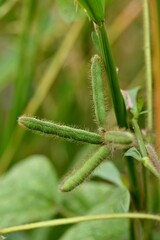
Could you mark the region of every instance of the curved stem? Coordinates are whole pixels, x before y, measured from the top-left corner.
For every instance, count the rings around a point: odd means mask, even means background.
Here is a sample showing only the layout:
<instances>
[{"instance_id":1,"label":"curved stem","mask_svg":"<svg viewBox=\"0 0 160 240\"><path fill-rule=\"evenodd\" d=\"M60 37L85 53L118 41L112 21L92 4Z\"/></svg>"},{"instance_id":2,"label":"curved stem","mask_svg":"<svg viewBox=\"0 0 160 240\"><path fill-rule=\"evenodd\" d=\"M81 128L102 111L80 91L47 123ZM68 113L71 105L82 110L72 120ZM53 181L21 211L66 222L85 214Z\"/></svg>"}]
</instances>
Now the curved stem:
<instances>
[{"instance_id":1,"label":"curved stem","mask_svg":"<svg viewBox=\"0 0 160 240\"><path fill-rule=\"evenodd\" d=\"M160 216L158 215L149 214L141 213L119 213L117 214L110 214L96 215L84 216L72 217L74 218L61 219L53 220L38 222L27 224L16 226L5 228L1 229L0 232L1 235L13 232L15 232L33 229L40 228L57 226L71 224L76 224L76 223L92 221L99 220L120 219L144 219L149 220L160 221Z\"/></svg>"}]
</instances>

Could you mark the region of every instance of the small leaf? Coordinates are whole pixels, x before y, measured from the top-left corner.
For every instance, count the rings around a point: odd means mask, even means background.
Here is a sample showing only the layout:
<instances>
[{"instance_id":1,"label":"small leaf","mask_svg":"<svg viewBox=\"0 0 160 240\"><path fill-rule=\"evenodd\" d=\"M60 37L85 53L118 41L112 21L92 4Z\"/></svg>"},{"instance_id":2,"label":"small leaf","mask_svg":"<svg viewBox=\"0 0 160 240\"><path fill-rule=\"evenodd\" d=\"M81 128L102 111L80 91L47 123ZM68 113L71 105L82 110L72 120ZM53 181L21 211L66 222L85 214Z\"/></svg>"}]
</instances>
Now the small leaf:
<instances>
[{"instance_id":1,"label":"small leaf","mask_svg":"<svg viewBox=\"0 0 160 240\"><path fill-rule=\"evenodd\" d=\"M137 110L140 115L141 110L142 111L144 104L144 100L141 96L137 101Z\"/></svg>"},{"instance_id":2,"label":"small leaf","mask_svg":"<svg viewBox=\"0 0 160 240\"><path fill-rule=\"evenodd\" d=\"M43 220L52 216L56 213L56 206L60 200L59 195L57 189L57 179L56 174L53 167L45 156L35 155L30 157L15 165L10 171L0 178L0 217L0 226L5 227L36 221Z\"/></svg>"},{"instance_id":3,"label":"small leaf","mask_svg":"<svg viewBox=\"0 0 160 240\"><path fill-rule=\"evenodd\" d=\"M142 157L139 151L134 147L130 148L127 152L125 152L124 156L127 156L132 157L137 160L140 161L142 160Z\"/></svg>"},{"instance_id":4,"label":"small leaf","mask_svg":"<svg viewBox=\"0 0 160 240\"><path fill-rule=\"evenodd\" d=\"M137 105L137 98L138 94L141 89L139 86L137 87L136 87L132 89L126 90L126 91L129 96L131 100L132 106L131 111L133 114L134 116L136 114L138 110Z\"/></svg>"}]
</instances>

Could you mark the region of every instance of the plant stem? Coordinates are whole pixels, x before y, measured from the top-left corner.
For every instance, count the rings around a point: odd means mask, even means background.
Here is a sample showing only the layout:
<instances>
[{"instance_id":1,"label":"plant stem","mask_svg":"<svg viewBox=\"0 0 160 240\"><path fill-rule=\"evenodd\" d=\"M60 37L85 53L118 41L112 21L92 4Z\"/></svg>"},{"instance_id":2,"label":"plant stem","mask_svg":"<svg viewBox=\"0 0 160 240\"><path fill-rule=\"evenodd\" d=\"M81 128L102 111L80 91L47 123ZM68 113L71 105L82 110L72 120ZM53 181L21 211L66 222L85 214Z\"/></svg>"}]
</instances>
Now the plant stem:
<instances>
[{"instance_id":1,"label":"plant stem","mask_svg":"<svg viewBox=\"0 0 160 240\"><path fill-rule=\"evenodd\" d=\"M39 228L49 227L65 225L70 224L76 224L76 223L92 221L99 220L121 219L143 219L156 221L160 221L160 216L158 215L149 214L141 213L120 213L116 214L109 214L99 215L81 216L71 218L63 219L59 219L46 221L38 222L27 224L16 226L0 229L0 234L3 235L8 233L21 231L34 229Z\"/></svg>"},{"instance_id":2,"label":"plant stem","mask_svg":"<svg viewBox=\"0 0 160 240\"><path fill-rule=\"evenodd\" d=\"M132 122L136 137L137 137L138 145L139 145L140 151L142 155L142 157L147 157L147 155L148 157L147 152L144 142L141 131L137 122L137 120L133 119L132 118Z\"/></svg>"},{"instance_id":3,"label":"plant stem","mask_svg":"<svg viewBox=\"0 0 160 240\"><path fill-rule=\"evenodd\" d=\"M133 196L133 201L137 210L140 211L140 201L139 197L140 198L138 186L137 175L136 176L135 164L134 164L135 162L133 158L128 156L127 155L126 159L128 171L130 178L130 183L131 193Z\"/></svg>"},{"instance_id":4,"label":"plant stem","mask_svg":"<svg viewBox=\"0 0 160 240\"><path fill-rule=\"evenodd\" d=\"M141 131L137 122L137 120L133 119L132 122L136 137L137 137L137 139L140 150L141 153L143 158L147 158L147 152L143 139L141 132ZM146 174L147 174L146 172L146 168L143 167L143 199L142 204L143 202L141 209L145 211L149 210L148 209L148 186ZM146 230L146 225L147 224L143 223L144 230L144 234L146 237L146 233L145 233L147 229Z\"/></svg>"},{"instance_id":5,"label":"plant stem","mask_svg":"<svg viewBox=\"0 0 160 240\"><path fill-rule=\"evenodd\" d=\"M151 48L150 29L150 22L149 7L148 0L143 0L143 16L144 34L144 45L145 57L146 75L147 94L147 106L148 114L147 123L147 127L149 131L152 131L153 127L153 106L152 83L152 71L151 52Z\"/></svg>"},{"instance_id":6,"label":"plant stem","mask_svg":"<svg viewBox=\"0 0 160 240\"><path fill-rule=\"evenodd\" d=\"M118 127L127 127L127 123L126 110L123 98L121 93L116 69L113 59L107 34L104 24L103 23L100 25L95 25L97 36L98 36L101 53L105 68L111 93L113 104L118 125L120 126Z\"/></svg>"}]
</instances>

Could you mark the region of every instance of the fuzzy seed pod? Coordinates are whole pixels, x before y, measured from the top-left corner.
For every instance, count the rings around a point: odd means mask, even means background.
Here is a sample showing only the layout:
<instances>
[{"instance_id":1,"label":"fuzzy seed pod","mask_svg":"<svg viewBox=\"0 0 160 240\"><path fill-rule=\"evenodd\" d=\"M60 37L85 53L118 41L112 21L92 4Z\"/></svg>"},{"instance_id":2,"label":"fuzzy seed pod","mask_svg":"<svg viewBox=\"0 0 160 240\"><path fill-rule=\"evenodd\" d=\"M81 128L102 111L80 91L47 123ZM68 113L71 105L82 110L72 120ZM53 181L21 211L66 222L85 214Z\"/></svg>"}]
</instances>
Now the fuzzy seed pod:
<instances>
[{"instance_id":1,"label":"fuzzy seed pod","mask_svg":"<svg viewBox=\"0 0 160 240\"><path fill-rule=\"evenodd\" d=\"M68 192L74 189L75 188L88 178L89 175L94 171L97 166L99 166L102 161L109 155L110 151L111 150L107 147L105 146L101 146L94 155L85 162L83 166L79 169L72 175L68 177L60 187L60 190L63 192Z\"/></svg>"},{"instance_id":2,"label":"fuzzy seed pod","mask_svg":"<svg viewBox=\"0 0 160 240\"><path fill-rule=\"evenodd\" d=\"M128 144L132 144L134 140L134 135L132 133L124 131L107 131L104 135L104 142L107 144L109 142L117 144L123 144L121 145L125 144L124 145Z\"/></svg>"},{"instance_id":3,"label":"fuzzy seed pod","mask_svg":"<svg viewBox=\"0 0 160 240\"><path fill-rule=\"evenodd\" d=\"M79 129L70 127L63 125L57 124L53 122L42 120L37 119L33 117L31 117L21 116L18 120L19 125L20 125L34 132L35 133L43 134L44 135L54 137L54 136L64 138L68 140L74 140L80 142L95 144L102 144L102 140L100 135L93 132L91 132L84 130Z\"/></svg>"}]
</instances>

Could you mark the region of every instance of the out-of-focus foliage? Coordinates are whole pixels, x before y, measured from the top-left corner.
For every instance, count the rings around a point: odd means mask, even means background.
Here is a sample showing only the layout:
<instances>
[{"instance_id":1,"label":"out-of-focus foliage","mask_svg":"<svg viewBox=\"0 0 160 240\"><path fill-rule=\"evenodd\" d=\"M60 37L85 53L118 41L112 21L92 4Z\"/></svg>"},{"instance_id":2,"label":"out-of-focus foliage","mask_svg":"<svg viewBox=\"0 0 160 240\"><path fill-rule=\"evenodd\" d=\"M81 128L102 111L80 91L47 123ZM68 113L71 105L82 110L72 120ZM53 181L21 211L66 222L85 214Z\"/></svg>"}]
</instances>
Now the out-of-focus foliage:
<instances>
[{"instance_id":1,"label":"out-of-focus foliage","mask_svg":"<svg viewBox=\"0 0 160 240\"><path fill-rule=\"evenodd\" d=\"M56 173L52 166L46 157L39 155L33 155L19 163L14 166L10 171L0 178L0 186L1 190L0 195L0 216L1 214L0 225L2 227L6 227L20 224L39 220L43 220L49 217L54 216L57 210L56 208L59 202L59 194L57 190L57 178Z\"/></svg>"},{"instance_id":2,"label":"out-of-focus foliage","mask_svg":"<svg viewBox=\"0 0 160 240\"><path fill-rule=\"evenodd\" d=\"M17 126L17 117L23 114L34 115L66 124L94 130L96 126L93 122L94 117L90 107L91 103L90 90L90 60L93 54L97 52L91 40L92 25L86 21L83 11L75 11L74 1L50 0L43 1L23 0L0 0L0 117L1 127L0 150L0 207L0 227L47 219L96 213L127 212L129 208L129 193L124 185L129 186L128 180L123 176L126 172L125 163L121 157L121 150L114 154L118 157L113 159L117 167L112 163L105 163L94 173L93 181L85 183L72 193L62 194L58 192L58 183L71 166L77 163L79 158L83 159L81 152L85 151L81 145L40 137L24 131ZM120 0L107 0L106 5L106 22L108 33L119 74L120 84L122 89L145 85L144 76L143 42L141 10L140 0ZM87 236L94 240L102 240L107 236L119 240L119 233L123 239L128 239L128 221L103 222L83 223L72 226L33 230L29 232L9 234L6 239L23 240L45 240L56 239L74 239L75 232L83 239ZM153 208L155 212L160 209L160 203L156 201L159 193L153 190L154 204ZM111 128L114 121L112 109L109 104L108 112ZM94 237L90 235L94 228ZM155 228L156 235L159 235L157 228ZM120 180L122 174L124 181ZM153 185L156 184L153 179ZM160 17L160 9L158 11Z\"/></svg>"}]
</instances>

